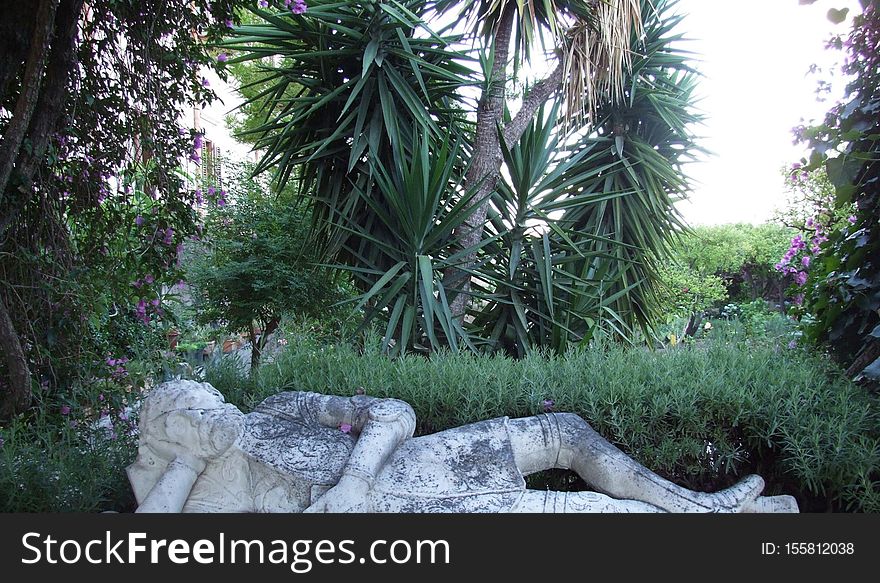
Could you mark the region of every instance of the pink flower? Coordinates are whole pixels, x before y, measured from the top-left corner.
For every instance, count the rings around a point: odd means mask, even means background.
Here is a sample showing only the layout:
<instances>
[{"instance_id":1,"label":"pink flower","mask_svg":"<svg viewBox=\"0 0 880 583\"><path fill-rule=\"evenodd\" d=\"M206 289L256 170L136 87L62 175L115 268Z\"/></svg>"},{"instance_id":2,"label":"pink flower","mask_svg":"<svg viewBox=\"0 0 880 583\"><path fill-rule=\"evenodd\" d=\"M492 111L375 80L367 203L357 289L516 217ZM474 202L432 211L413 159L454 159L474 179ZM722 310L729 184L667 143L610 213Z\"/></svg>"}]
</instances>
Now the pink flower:
<instances>
[{"instance_id":1,"label":"pink flower","mask_svg":"<svg viewBox=\"0 0 880 583\"><path fill-rule=\"evenodd\" d=\"M347 434L351 431L352 427L351 425L346 423L342 423L339 427L340 431Z\"/></svg>"}]
</instances>

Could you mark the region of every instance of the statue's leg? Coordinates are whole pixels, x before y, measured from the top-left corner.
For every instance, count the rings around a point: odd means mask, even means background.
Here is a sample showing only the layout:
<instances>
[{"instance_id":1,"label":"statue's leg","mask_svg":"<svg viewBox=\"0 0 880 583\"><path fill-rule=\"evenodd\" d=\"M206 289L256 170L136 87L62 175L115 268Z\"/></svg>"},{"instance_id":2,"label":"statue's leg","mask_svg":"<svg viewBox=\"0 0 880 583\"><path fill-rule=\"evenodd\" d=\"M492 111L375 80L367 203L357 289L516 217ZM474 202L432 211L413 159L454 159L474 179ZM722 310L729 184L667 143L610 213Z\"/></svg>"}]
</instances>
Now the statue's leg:
<instances>
[{"instance_id":1,"label":"statue's leg","mask_svg":"<svg viewBox=\"0 0 880 583\"><path fill-rule=\"evenodd\" d=\"M510 511L520 513L656 513L665 511L655 506L636 500L618 500L605 495L594 492L565 492L533 490L526 490L522 497Z\"/></svg>"},{"instance_id":2,"label":"statue's leg","mask_svg":"<svg viewBox=\"0 0 880 583\"><path fill-rule=\"evenodd\" d=\"M671 512L736 512L761 508L754 503L764 486L763 480L757 475L749 476L730 488L711 494L688 490L658 476L625 454L602 437L577 415L568 413L553 413L534 417L509 420L509 430L517 465L524 474L554 468L571 469L597 490L615 498L639 500Z\"/></svg>"}]
</instances>

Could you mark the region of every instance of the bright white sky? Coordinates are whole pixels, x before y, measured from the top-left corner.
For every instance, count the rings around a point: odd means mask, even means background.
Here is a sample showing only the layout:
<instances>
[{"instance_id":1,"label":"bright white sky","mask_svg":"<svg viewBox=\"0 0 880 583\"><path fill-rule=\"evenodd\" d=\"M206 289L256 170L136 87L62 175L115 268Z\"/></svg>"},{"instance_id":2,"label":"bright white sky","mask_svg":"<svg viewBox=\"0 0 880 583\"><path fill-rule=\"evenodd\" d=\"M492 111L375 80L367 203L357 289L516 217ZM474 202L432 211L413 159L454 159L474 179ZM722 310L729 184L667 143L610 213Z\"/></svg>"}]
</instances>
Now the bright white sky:
<instances>
[{"instance_id":1,"label":"bright white sky","mask_svg":"<svg viewBox=\"0 0 880 583\"><path fill-rule=\"evenodd\" d=\"M778 170L796 161L807 153L803 148L794 146L791 130L805 119L821 119L831 103L818 103L815 92L819 77L807 74L811 63L828 66L841 57L834 51L824 51L824 42L833 32L848 32L853 13L860 11L856 0L819 0L812 5L799 5L797 0L740 0L733 2L698 0L681 0L677 9L686 16L681 28L694 41L688 44L689 49L701 55L697 67L705 75L700 84L700 109L707 117L706 124L698 129L702 145L716 155L688 166L688 173L696 182L690 201L679 204L685 220L692 225L743 222L760 223L770 218L773 210L784 202L783 180ZM826 19L828 8L851 8L847 20L838 26ZM838 98L844 84L838 71L835 86Z\"/></svg>"}]
</instances>

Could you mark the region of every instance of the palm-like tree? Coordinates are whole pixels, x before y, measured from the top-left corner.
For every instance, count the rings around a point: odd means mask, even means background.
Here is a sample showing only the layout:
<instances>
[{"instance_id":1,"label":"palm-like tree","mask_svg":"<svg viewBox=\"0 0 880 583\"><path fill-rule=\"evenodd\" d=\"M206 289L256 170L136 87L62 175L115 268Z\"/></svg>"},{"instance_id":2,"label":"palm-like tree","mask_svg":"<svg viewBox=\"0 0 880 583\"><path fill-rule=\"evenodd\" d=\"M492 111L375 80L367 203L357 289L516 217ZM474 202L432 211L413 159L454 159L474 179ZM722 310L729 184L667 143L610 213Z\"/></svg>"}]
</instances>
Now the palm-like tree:
<instances>
[{"instance_id":1,"label":"palm-like tree","mask_svg":"<svg viewBox=\"0 0 880 583\"><path fill-rule=\"evenodd\" d=\"M539 107L564 86L565 90L568 123L589 123L598 103L622 99L625 67L631 61L630 50L632 36L641 34L641 9L639 0L484 0L478 2L462 2L458 0L438 0L432 7L440 14L456 12L459 20L470 23L470 36L482 38L489 50L490 62L478 108L473 153L465 184L469 186L478 185L475 200L477 207L471 218L463 224L458 233L463 248L475 247L480 241L489 206L489 197L495 188L502 162L501 139L510 144L516 142L533 119ZM503 116L509 105L505 99L512 48L514 64L530 59L539 39L545 46L549 40L556 63L551 73L536 84L525 96L517 114L504 124ZM446 274L460 291L451 305L455 314L462 316L469 300L470 279L466 270L452 270ZM473 265L476 255L468 255L466 264Z\"/></svg>"},{"instance_id":2,"label":"palm-like tree","mask_svg":"<svg viewBox=\"0 0 880 583\"><path fill-rule=\"evenodd\" d=\"M651 318L652 264L661 258L679 224L671 204L686 191L678 166L691 147L689 100L692 83L683 55L669 46L676 19L668 17L665 0L540 1L488 0L472 4L442 0L426 4L416 0L313 1L306 16L254 10L267 24L240 26L225 47L239 51L238 60L260 61L264 123L252 130L264 154L261 169L275 168L279 183L296 180L305 199L313 205L315 243L325 249L327 258L351 271L361 286L368 321L381 317L386 323L385 346L391 351L488 346L523 353L540 344L562 349L573 342L587 342L599 328L627 338L637 324L647 328ZM533 58L539 42L551 47L552 71L526 91L516 112L510 113L508 71ZM424 19L436 15L455 15L472 26L466 34L432 31ZM475 116L470 115L461 87L482 89ZM483 42L467 49L467 37ZM544 231L529 230L537 221ZM473 72L479 61L483 75Z\"/></svg>"}]
</instances>

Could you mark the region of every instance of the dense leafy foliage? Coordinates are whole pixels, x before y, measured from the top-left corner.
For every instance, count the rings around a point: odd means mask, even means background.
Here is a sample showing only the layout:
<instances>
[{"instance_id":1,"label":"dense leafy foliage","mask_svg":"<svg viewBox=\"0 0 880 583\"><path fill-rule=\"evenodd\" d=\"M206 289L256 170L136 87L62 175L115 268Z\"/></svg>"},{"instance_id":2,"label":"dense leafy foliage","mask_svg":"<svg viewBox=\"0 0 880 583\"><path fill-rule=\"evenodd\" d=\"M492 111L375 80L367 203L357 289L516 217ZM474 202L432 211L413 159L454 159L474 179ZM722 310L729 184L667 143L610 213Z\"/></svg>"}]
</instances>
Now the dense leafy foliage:
<instances>
[{"instance_id":1,"label":"dense leafy foliage","mask_svg":"<svg viewBox=\"0 0 880 583\"><path fill-rule=\"evenodd\" d=\"M847 57L844 72L855 77L847 89L847 99L829 111L822 125L802 130L801 137L814 147L808 168L824 167L835 190L834 209L856 206L851 219L830 233L812 267L806 287L806 309L814 318L807 331L813 339L828 343L844 363L854 365L851 373L856 374L880 355L880 232L880 155L880 64L876 47L880 36L880 12L876 2L865 0L862 4L865 12L854 19L852 30L845 39L837 39L835 44L846 51Z\"/></svg>"},{"instance_id":2,"label":"dense leafy foliage","mask_svg":"<svg viewBox=\"0 0 880 583\"><path fill-rule=\"evenodd\" d=\"M196 229L192 190L178 170L181 160L197 154L197 136L180 129L180 108L209 102L214 94L202 84L199 69L216 63L206 44L227 29L236 1L222 0L120 2L113 0L42 0L38 3L15 3L4 15L0 31L4 48L0 78L0 130L5 138L0 153L0 338L4 360L0 365L0 416L22 410L30 402L31 390L45 380L49 388L68 387L91 365L128 348L125 342L113 343L114 330L122 320L150 322L158 315L161 290L174 282L177 245Z\"/></svg>"},{"instance_id":3,"label":"dense leafy foliage","mask_svg":"<svg viewBox=\"0 0 880 583\"><path fill-rule=\"evenodd\" d=\"M251 177L249 165L242 165L230 173L230 191L217 191L211 186L205 194L208 206L204 238L189 243L186 264L187 281L198 320L203 324L221 323L231 332L246 332L251 340L252 367L256 368L263 348L285 314L304 316L326 316L332 304L343 298L343 275L318 266L314 252L307 244L308 217L306 211L291 202L289 194L274 195L258 180Z\"/></svg>"}]
</instances>

